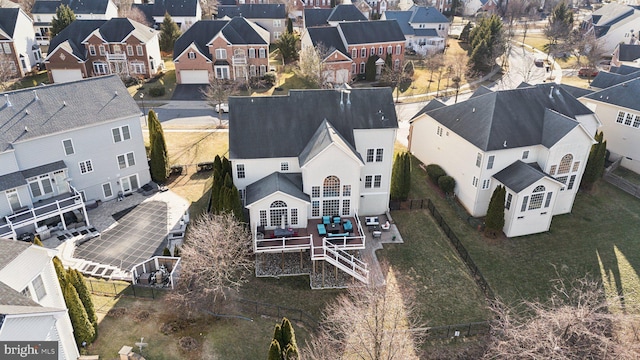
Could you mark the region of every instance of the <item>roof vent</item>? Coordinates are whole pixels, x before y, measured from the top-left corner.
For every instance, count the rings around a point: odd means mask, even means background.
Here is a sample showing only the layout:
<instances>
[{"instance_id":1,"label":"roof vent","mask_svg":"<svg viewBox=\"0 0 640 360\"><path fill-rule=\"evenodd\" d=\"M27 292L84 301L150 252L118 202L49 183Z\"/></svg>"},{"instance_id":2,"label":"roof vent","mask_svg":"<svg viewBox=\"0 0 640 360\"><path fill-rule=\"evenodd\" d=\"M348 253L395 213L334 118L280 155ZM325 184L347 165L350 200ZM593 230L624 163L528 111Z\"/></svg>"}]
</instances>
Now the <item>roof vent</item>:
<instances>
[{"instance_id":1,"label":"roof vent","mask_svg":"<svg viewBox=\"0 0 640 360\"><path fill-rule=\"evenodd\" d=\"M472 112L475 113L476 109L474 108L476 107L472 108Z\"/></svg>"},{"instance_id":2,"label":"roof vent","mask_svg":"<svg viewBox=\"0 0 640 360\"><path fill-rule=\"evenodd\" d=\"M347 94L347 97L346 104L349 105L351 104L350 99L350 95L351 91L349 90L344 89L340 90L341 94L340 101L340 105L344 105L344 94Z\"/></svg>"},{"instance_id":3,"label":"roof vent","mask_svg":"<svg viewBox=\"0 0 640 360\"><path fill-rule=\"evenodd\" d=\"M504 146L506 149L507 145L507 141L505 140L503 144L503 148Z\"/></svg>"},{"instance_id":4,"label":"roof vent","mask_svg":"<svg viewBox=\"0 0 640 360\"><path fill-rule=\"evenodd\" d=\"M4 97L5 95L6 105L7 107L11 107L12 105L12 104L9 99L9 94L5 94Z\"/></svg>"},{"instance_id":5,"label":"roof vent","mask_svg":"<svg viewBox=\"0 0 640 360\"><path fill-rule=\"evenodd\" d=\"M554 86L552 86L550 87L549 98L553 98L552 94L553 95Z\"/></svg>"},{"instance_id":6,"label":"roof vent","mask_svg":"<svg viewBox=\"0 0 640 360\"><path fill-rule=\"evenodd\" d=\"M118 91L117 90L114 92L114 96L118 96Z\"/></svg>"},{"instance_id":7,"label":"roof vent","mask_svg":"<svg viewBox=\"0 0 640 360\"><path fill-rule=\"evenodd\" d=\"M38 94L37 96L37 91L35 90L33 90L34 97L34 101L38 101L39 99Z\"/></svg>"},{"instance_id":8,"label":"roof vent","mask_svg":"<svg viewBox=\"0 0 640 360\"><path fill-rule=\"evenodd\" d=\"M25 110L25 115L29 115L30 113L28 109Z\"/></svg>"},{"instance_id":9,"label":"roof vent","mask_svg":"<svg viewBox=\"0 0 640 360\"><path fill-rule=\"evenodd\" d=\"M28 132L29 130L27 126L25 126L24 129L25 132Z\"/></svg>"},{"instance_id":10,"label":"roof vent","mask_svg":"<svg viewBox=\"0 0 640 360\"><path fill-rule=\"evenodd\" d=\"M63 106L65 106L66 108L67 104L66 101L63 101Z\"/></svg>"}]
</instances>

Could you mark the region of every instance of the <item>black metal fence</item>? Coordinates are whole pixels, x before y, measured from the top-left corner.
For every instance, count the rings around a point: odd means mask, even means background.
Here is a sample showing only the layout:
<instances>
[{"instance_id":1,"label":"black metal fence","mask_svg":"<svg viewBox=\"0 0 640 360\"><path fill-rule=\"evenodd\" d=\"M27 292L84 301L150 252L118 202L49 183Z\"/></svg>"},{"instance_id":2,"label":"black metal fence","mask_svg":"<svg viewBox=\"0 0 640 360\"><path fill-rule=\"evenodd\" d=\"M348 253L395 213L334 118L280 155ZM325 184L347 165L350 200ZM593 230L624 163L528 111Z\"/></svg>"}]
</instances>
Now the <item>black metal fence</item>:
<instances>
[{"instance_id":1,"label":"black metal fence","mask_svg":"<svg viewBox=\"0 0 640 360\"><path fill-rule=\"evenodd\" d=\"M489 334L490 329L490 325L488 321L483 321L481 322L477 322L461 324L449 325L433 327L429 327L425 329L429 339L442 339L460 337L466 337Z\"/></svg>"},{"instance_id":2,"label":"black metal fence","mask_svg":"<svg viewBox=\"0 0 640 360\"><path fill-rule=\"evenodd\" d=\"M154 299L164 294L169 289L165 288L158 288L150 286L133 285L129 283L123 282L110 281L94 280L85 278L89 291L94 294L104 296L111 296L115 297L120 296L130 296L134 297Z\"/></svg>"},{"instance_id":3,"label":"black metal fence","mask_svg":"<svg viewBox=\"0 0 640 360\"><path fill-rule=\"evenodd\" d=\"M390 210L407 210L422 209L426 208L428 199L410 199L403 201L396 201L392 200L389 204Z\"/></svg>"},{"instance_id":4,"label":"black metal fence","mask_svg":"<svg viewBox=\"0 0 640 360\"><path fill-rule=\"evenodd\" d=\"M244 299L239 299L237 302L239 306L239 310L245 314L250 314L273 317L279 319L286 316L289 320L303 323L306 326L312 329L318 328L318 320L307 313L303 310L265 303Z\"/></svg>"}]
</instances>

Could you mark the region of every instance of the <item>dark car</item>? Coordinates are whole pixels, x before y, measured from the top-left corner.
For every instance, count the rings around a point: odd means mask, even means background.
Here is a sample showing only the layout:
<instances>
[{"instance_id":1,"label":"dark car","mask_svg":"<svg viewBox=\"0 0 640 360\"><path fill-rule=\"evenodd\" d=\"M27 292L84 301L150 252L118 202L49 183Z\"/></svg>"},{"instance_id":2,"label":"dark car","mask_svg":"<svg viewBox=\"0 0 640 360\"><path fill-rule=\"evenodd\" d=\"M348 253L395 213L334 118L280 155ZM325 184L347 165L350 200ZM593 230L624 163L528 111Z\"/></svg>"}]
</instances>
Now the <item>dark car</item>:
<instances>
[{"instance_id":1,"label":"dark car","mask_svg":"<svg viewBox=\"0 0 640 360\"><path fill-rule=\"evenodd\" d=\"M585 67L581 68L580 68L578 72L578 76L585 77L594 77L598 74L598 70L593 68Z\"/></svg>"}]
</instances>

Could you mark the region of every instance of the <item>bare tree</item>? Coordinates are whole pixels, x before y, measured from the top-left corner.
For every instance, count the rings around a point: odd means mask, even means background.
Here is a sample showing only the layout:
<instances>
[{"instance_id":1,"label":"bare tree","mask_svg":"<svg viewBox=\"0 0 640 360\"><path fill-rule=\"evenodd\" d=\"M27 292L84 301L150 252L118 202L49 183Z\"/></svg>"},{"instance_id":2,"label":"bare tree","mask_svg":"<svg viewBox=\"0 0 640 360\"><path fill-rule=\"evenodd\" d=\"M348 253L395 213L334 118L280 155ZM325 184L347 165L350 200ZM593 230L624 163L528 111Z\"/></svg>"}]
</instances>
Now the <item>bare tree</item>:
<instances>
[{"instance_id":1,"label":"bare tree","mask_svg":"<svg viewBox=\"0 0 640 360\"><path fill-rule=\"evenodd\" d=\"M328 50L325 45L321 43L314 47L309 46L302 49L300 55L300 59L298 63L297 69L294 70L297 76L301 78L306 82L308 86L318 88L327 87L331 76L330 71L326 67L324 60L327 56Z\"/></svg>"},{"instance_id":2,"label":"bare tree","mask_svg":"<svg viewBox=\"0 0 640 360\"><path fill-rule=\"evenodd\" d=\"M187 233L186 242L181 248L181 262L180 277L177 287L166 299L178 309L190 312L195 311L215 311L220 299L225 299L233 291L237 291L247 280L254 263L251 257L251 239L246 227L237 220L230 214L217 215L205 214L191 223Z\"/></svg>"},{"instance_id":3,"label":"bare tree","mask_svg":"<svg viewBox=\"0 0 640 360\"><path fill-rule=\"evenodd\" d=\"M400 292L393 270L389 268L386 286L369 285L350 288L347 293L341 295L325 309L325 319L318 334L308 342L303 350L303 358L316 359L361 359L366 360L419 359L418 349L425 336L425 331L418 327L417 311L411 297Z\"/></svg>"},{"instance_id":4,"label":"bare tree","mask_svg":"<svg viewBox=\"0 0 640 360\"><path fill-rule=\"evenodd\" d=\"M585 277L567 285L561 280L557 281L554 292L549 302L544 304L536 301L526 301L518 306L508 306L501 302L495 302L492 307L496 319L492 322L491 339L488 349L484 357L488 359L637 359L640 355L640 341L639 334L640 318L636 315L627 314L620 312L612 312L612 303L606 300L600 282Z\"/></svg>"},{"instance_id":5,"label":"bare tree","mask_svg":"<svg viewBox=\"0 0 640 360\"><path fill-rule=\"evenodd\" d=\"M429 92L432 81L433 83L433 78L434 72L438 71L444 64L444 55L441 53L434 53L436 54L427 53L425 60L425 66L428 70L430 74L428 83L427 92Z\"/></svg>"},{"instance_id":6,"label":"bare tree","mask_svg":"<svg viewBox=\"0 0 640 360\"><path fill-rule=\"evenodd\" d=\"M213 15L217 15L219 2L218 0L200 0L200 5L202 9L203 14L202 17L204 19L213 19Z\"/></svg>"},{"instance_id":7,"label":"bare tree","mask_svg":"<svg viewBox=\"0 0 640 360\"><path fill-rule=\"evenodd\" d=\"M17 71L16 64L12 57L5 54L0 54L0 91L5 91L10 85L10 80L11 80L17 77Z\"/></svg>"},{"instance_id":8,"label":"bare tree","mask_svg":"<svg viewBox=\"0 0 640 360\"><path fill-rule=\"evenodd\" d=\"M222 104L228 102L228 97L234 93L238 88L239 84L237 82L227 79L221 79L214 76L211 76L209 80L209 85L205 89L201 89L201 92L209 105L213 107L218 107L219 125L222 125L222 115L223 111Z\"/></svg>"},{"instance_id":9,"label":"bare tree","mask_svg":"<svg viewBox=\"0 0 640 360\"><path fill-rule=\"evenodd\" d=\"M24 11L29 15L31 16L31 12L33 7L35 3L35 0L19 0L18 3L22 9Z\"/></svg>"}]
</instances>

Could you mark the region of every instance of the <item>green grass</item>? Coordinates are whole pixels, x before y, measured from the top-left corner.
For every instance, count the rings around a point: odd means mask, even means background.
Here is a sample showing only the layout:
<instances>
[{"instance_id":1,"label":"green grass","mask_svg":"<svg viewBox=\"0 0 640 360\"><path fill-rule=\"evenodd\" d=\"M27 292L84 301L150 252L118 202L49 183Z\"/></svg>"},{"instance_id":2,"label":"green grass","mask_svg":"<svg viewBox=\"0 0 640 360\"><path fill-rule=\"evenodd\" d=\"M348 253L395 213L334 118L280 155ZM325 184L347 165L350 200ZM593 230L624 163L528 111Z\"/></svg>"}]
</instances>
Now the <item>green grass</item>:
<instances>
[{"instance_id":1,"label":"green grass","mask_svg":"<svg viewBox=\"0 0 640 360\"><path fill-rule=\"evenodd\" d=\"M639 185L640 185L640 174L638 174L632 171L622 167L618 167L613 173L632 183Z\"/></svg>"},{"instance_id":2,"label":"green grass","mask_svg":"<svg viewBox=\"0 0 640 360\"><path fill-rule=\"evenodd\" d=\"M27 76L15 82L7 87L11 90L14 90L33 87L37 86L42 83L48 83L49 81L48 76L46 71L41 71L36 74L31 76Z\"/></svg>"}]
</instances>

